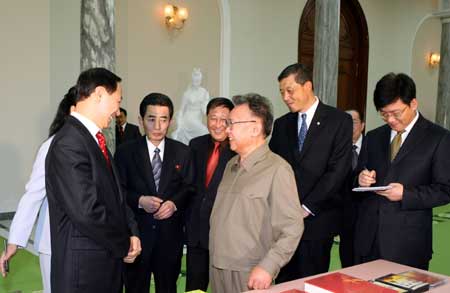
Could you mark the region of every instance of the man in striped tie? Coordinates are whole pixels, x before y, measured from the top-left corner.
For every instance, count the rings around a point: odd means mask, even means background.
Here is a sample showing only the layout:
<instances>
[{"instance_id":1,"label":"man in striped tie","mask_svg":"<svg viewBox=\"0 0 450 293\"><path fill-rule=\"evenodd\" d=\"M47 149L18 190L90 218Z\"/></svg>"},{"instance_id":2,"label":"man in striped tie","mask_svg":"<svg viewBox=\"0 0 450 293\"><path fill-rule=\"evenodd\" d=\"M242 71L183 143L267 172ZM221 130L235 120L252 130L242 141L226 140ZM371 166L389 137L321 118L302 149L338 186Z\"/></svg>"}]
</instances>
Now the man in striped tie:
<instances>
[{"instance_id":1,"label":"man in striped tie","mask_svg":"<svg viewBox=\"0 0 450 293\"><path fill-rule=\"evenodd\" d=\"M141 234L142 244L142 254L133 265L128 265L125 274L125 284L126 292L149 292L151 274L153 274L156 289L156 293L165 292L176 292L176 282L180 272L183 242L183 213L187 205L190 195L193 190L193 170L190 150L186 145L166 137L173 115L173 104L168 96L158 93L151 93L142 100L139 110L140 114L139 121L146 134L138 140L119 146L115 158L119 167L129 206L134 210Z\"/></svg>"}]
</instances>

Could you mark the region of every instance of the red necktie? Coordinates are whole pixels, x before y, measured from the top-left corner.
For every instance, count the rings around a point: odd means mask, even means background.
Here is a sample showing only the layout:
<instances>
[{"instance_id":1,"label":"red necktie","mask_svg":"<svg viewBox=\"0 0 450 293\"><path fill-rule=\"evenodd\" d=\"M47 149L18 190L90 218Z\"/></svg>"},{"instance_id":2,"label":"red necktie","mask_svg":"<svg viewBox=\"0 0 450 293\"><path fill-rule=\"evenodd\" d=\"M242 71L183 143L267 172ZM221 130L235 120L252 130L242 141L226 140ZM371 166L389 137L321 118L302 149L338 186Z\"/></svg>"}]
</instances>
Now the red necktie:
<instances>
[{"instance_id":1,"label":"red necktie","mask_svg":"<svg viewBox=\"0 0 450 293\"><path fill-rule=\"evenodd\" d=\"M123 126L119 126L119 133L121 140L124 136L124 130Z\"/></svg>"},{"instance_id":2,"label":"red necktie","mask_svg":"<svg viewBox=\"0 0 450 293\"><path fill-rule=\"evenodd\" d=\"M98 141L100 149L104 156L108 166L110 167L110 162L106 145L106 143L104 135L99 131L96 135L96 137Z\"/></svg>"},{"instance_id":3,"label":"red necktie","mask_svg":"<svg viewBox=\"0 0 450 293\"><path fill-rule=\"evenodd\" d=\"M219 142L215 142L213 151L207 162L206 170L205 185L207 187L208 187L219 161L219 150L220 144Z\"/></svg>"}]
</instances>

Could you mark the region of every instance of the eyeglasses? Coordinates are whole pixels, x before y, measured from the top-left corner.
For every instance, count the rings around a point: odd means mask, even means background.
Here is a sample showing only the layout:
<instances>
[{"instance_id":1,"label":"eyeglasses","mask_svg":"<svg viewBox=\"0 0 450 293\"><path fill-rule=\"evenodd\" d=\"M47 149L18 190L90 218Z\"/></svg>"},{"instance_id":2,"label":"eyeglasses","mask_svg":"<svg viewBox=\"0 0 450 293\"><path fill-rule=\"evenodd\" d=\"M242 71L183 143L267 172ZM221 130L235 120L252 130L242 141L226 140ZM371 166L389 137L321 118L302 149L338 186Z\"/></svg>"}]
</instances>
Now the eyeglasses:
<instances>
[{"instance_id":1,"label":"eyeglasses","mask_svg":"<svg viewBox=\"0 0 450 293\"><path fill-rule=\"evenodd\" d=\"M387 120L392 116L395 119L400 119L405 111L408 107L409 106L405 106L402 110L399 110L390 112L386 112L380 111L379 113L382 119L386 121Z\"/></svg>"},{"instance_id":2,"label":"eyeglasses","mask_svg":"<svg viewBox=\"0 0 450 293\"><path fill-rule=\"evenodd\" d=\"M228 119L226 121L226 125L227 127L231 127L236 124L249 123L257 122L256 120L252 120L236 121L232 121Z\"/></svg>"}]
</instances>

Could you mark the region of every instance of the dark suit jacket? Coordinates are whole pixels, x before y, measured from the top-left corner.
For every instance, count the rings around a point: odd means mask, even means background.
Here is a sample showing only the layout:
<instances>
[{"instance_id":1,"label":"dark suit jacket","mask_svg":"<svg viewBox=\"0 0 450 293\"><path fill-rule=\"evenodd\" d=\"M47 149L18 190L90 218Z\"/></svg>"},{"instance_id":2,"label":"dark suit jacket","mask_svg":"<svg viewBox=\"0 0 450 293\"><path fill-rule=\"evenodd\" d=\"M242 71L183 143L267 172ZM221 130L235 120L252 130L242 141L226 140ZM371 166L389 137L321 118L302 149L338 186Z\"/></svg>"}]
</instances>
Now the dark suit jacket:
<instances>
[{"instance_id":1,"label":"dark suit jacket","mask_svg":"<svg viewBox=\"0 0 450 293\"><path fill-rule=\"evenodd\" d=\"M127 122L124 130L124 134L123 137L120 136L119 127L120 126L116 125L116 148L121 144L127 141L134 140L140 138L141 136L139 129L139 127L133 124L131 124Z\"/></svg>"},{"instance_id":2,"label":"dark suit jacket","mask_svg":"<svg viewBox=\"0 0 450 293\"><path fill-rule=\"evenodd\" d=\"M117 289L104 282L113 278L121 279L122 258L127 255L130 244L129 236L138 234L137 226L132 213L127 206L119 184L118 173L112 161L112 169L109 168L97 143L85 126L74 117L68 117L67 121L63 127L56 135L50 147L46 160L46 186L49 205L51 234L52 260L51 279L53 292L101 292L97 290L113 292ZM97 289L87 289L83 287L86 283L98 285Z\"/></svg>"},{"instance_id":3,"label":"dark suit jacket","mask_svg":"<svg viewBox=\"0 0 450 293\"><path fill-rule=\"evenodd\" d=\"M376 170L376 182L374 186L397 182L404 185L403 200L398 202L392 202L381 196L371 193L361 194L356 230L355 248L358 255L366 256L377 234L381 258L412 266L429 261L432 255L432 208L450 202L450 158L449 154L450 146L450 133L446 130L420 116L402 145L396 157L391 164L389 157L391 128L387 125L382 126L368 133L359 158L359 171L364 167L370 170Z\"/></svg>"},{"instance_id":4,"label":"dark suit jacket","mask_svg":"<svg viewBox=\"0 0 450 293\"><path fill-rule=\"evenodd\" d=\"M194 172L192 164L191 153L187 146L179 142L165 137L165 146L160 181L160 185L157 193L156 189L147 145L146 136L142 136L141 138L121 145L115 154L115 158L120 171L123 187L127 194L127 200L129 205L133 210L136 215L142 240L142 248L148 252L152 250L155 244L155 239L164 244L166 251L173 251L182 247L183 237L183 214L187 206L194 188L193 183ZM153 195L157 196L165 201L172 200L178 209L170 218L163 220L157 220L153 218L153 214L149 214L143 209L138 207L138 200L141 195Z\"/></svg>"},{"instance_id":5,"label":"dark suit jacket","mask_svg":"<svg viewBox=\"0 0 450 293\"><path fill-rule=\"evenodd\" d=\"M195 169L195 178L196 190L189 209L187 225L187 238L189 246L197 246L208 250L209 234L209 220L216 196L218 187L222 178L223 173L227 163L236 153L230 150L229 145L221 146L219 161L212 178L207 188L205 187L206 167L208 158L213 148L213 142L211 136L207 134L191 140L189 145L192 150Z\"/></svg>"},{"instance_id":6,"label":"dark suit jacket","mask_svg":"<svg viewBox=\"0 0 450 293\"><path fill-rule=\"evenodd\" d=\"M352 121L350 115L320 102L308 130L301 154L298 150L298 113L287 113L275 121L272 137L269 144L272 151L278 154L290 163L294 171L301 203L310 209L315 216L310 215L304 220L305 228L302 239L309 240L317 240L332 237L339 232L341 219L340 212L345 185L345 181L351 166L352 126Z\"/></svg>"}]
</instances>

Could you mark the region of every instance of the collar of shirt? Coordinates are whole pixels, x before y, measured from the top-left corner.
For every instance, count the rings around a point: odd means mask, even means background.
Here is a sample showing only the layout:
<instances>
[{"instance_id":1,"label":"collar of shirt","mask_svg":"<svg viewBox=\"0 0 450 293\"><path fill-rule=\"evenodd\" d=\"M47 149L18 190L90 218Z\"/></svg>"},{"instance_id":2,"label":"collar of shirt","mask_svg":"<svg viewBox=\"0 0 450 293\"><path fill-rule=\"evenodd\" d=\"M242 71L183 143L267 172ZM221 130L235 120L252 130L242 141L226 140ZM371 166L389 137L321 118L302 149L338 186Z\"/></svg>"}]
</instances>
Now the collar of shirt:
<instances>
[{"instance_id":1,"label":"collar of shirt","mask_svg":"<svg viewBox=\"0 0 450 293\"><path fill-rule=\"evenodd\" d=\"M124 132L127 124L127 123L126 121L121 127L122 127L122 128Z\"/></svg>"},{"instance_id":2,"label":"collar of shirt","mask_svg":"<svg viewBox=\"0 0 450 293\"><path fill-rule=\"evenodd\" d=\"M298 112L298 129L302 128L301 127L302 121L301 114L305 113L307 115L306 118L306 122L308 130L312 120L319 103L319 100L317 96L315 96L315 101L307 111L303 112Z\"/></svg>"},{"instance_id":3,"label":"collar of shirt","mask_svg":"<svg viewBox=\"0 0 450 293\"><path fill-rule=\"evenodd\" d=\"M404 130L405 130L403 134L402 135L402 141L401 145L403 145L404 140L405 141L411 130L417 121L419 117L419 113L420 112L416 111L416 114L414 118L410 123ZM391 143L397 133L396 131L391 129L390 141Z\"/></svg>"},{"instance_id":4,"label":"collar of shirt","mask_svg":"<svg viewBox=\"0 0 450 293\"><path fill-rule=\"evenodd\" d=\"M96 134L101 130L93 121L88 118L77 112L71 112L73 113L69 114L78 120L87 128L89 132L98 144L98 141L96 137Z\"/></svg>"},{"instance_id":5,"label":"collar of shirt","mask_svg":"<svg viewBox=\"0 0 450 293\"><path fill-rule=\"evenodd\" d=\"M355 145L357 146L356 151L359 155L362 145L363 136L362 133L354 144Z\"/></svg>"},{"instance_id":6,"label":"collar of shirt","mask_svg":"<svg viewBox=\"0 0 450 293\"><path fill-rule=\"evenodd\" d=\"M165 139L162 140L158 146L155 146L146 136L146 140L149 153L150 161L152 161L155 154L154 150L158 147L160 151L161 152L159 154L162 162L164 159L165 141Z\"/></svg>"},{"instance_id":7,"label":"collar of shirt","mask_svg":"<svg viewBox=\"0 0 450 293\"><path fill-rule=\"evenodd\" d=\"M266 153L270 151L268 146L266 142L264 144L255 149L252 153L250 153L246 159L241 162L239 162L240 158L240 156L236 156L232 159L233 161L232 165L236 166L236 171L240 167L241 167L246 171L248 171L263 158L266 154Z\"/></svg>"}]
</instances>

